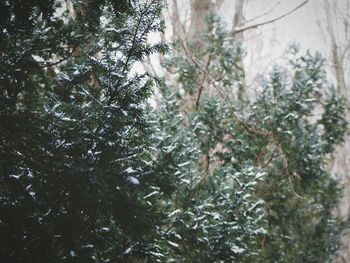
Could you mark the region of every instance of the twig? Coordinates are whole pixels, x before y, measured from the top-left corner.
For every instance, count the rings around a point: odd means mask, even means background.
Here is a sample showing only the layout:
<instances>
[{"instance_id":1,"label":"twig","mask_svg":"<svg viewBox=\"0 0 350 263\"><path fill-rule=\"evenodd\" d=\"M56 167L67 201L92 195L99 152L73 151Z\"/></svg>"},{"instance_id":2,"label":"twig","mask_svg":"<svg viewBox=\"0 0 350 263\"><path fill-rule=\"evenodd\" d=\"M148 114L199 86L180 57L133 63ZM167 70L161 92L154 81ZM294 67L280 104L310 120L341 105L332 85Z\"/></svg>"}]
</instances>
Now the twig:
<instances>
[{"instance_id":1,"label":"twig","mask_svg":"<svg viewBox=\"0 0 350 263\"><path fill-rule=\"evenodd\" d=\"M78 46L74 46L76 47L73 47L72 51L66 56L59 60L55 62L50 63L46 62L45 64L40 66L42 68L51 67L59 64L67 60L71 57L72 57L73 53L74 53Z\"/></svg>"},{"instance_id":2,"label":"twig","mask_svg":"<svg viewBox=\"0 0 350 263\"><path fill-rule=\"evenodd\" d=\"M284 14L273 19L258 23L241 27L239 28L234 29L231 34L234 35L251 29L255 29L256 28L267 24L272 23L285 17L293 13L300 8L305 5L309 2L309 0L305 0L305 1L290 11Z\"/></svg>"},{"instance_id":3,"label":"twig","mask_svg":"<svg viewBox=\"0 0 350 263\"><path fill-rule=\"evenodd\" d=\"M199 89L197 98L196 103L196 109L198 109L201 96L202 92L204 89L204 79L203 79ZM209 68L212 56L211 55L213 54L210 54L205 68L205 72L208 72L208 68Z\"/></svg>"},{"instance_id":4,"label":"twig","mask_svg":"<svg viewBox=\"0 0 350 263\"><path fill-rule=\"evenodd\" d=\"M281 1L277 1L279 2L275 3L275 5L273 5L270 9L263 13L258 15L258 16L252 18L246 21L247 22L251 22L267 15L271 13L277 6L281 4Z\"/></svg>"}]
</instances>

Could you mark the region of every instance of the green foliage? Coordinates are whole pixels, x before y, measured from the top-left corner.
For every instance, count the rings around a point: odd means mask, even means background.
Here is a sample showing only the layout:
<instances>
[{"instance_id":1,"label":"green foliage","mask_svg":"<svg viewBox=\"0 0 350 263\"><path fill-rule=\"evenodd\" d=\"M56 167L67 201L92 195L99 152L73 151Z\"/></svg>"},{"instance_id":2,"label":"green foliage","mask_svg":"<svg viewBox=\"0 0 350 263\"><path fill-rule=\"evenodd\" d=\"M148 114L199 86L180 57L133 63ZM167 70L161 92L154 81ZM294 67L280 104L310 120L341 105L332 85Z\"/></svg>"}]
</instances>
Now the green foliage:
<instances>
[{"instance_id":1,"label":"green foliage","mask_svg":"<svg viewBox=\"0 0 350 263\"><path fill-rule=\"evenodd\" d=\"M167 252L173 261L200 262L327 262L336 249L342 225L330 214L339 197L339 188L325 168L327 154L333 152L335 144L341 142L346 131L344 99L327 83L323 66L323 60L318 53L301 56L294 45L288 53L289 63L284 67L276 66L268 76L263 78L256 96L249 101L241 101L244 82L244 72L240 65L243 53L241 47L233 44L214 15L208 19L210 30L199 43L179 45L178 55L183 48L186 55L169 59L165 66L176 73L175 85L162 89L164 107L159 113L161 117L167 119L161 128L164 138L174 138L165 145L181 145L168 154L170 160L187 168L185 172L178 170L173 174L178 176L178 186L168 202L169 215L171 219L166 228L167 239L177 244ZM180 123L172 118L174 114L184 121ZM182 155L186 160L176 158ZM172 91L172 99L167 98ZM178 106L172 109L169 104ZM170 167L168 162L164 167Z\"/></svg>"},{"instance_id":2,"label":"green foliage","mask_svg":"<svg viewBox=\"0 0 350 263\"><path fill-rule=\"evenodd\" d=\"M327 154L334 152L334 145L342 141L347 128L345 118L345 101L326 81L322 58L317 54L300 55L294 46L290 50L288 66L274 68L269 76L264 77L255 97L248 101L244 95L245 85L242 63L243 49L230 38L215 15L208 18L208 31L202 35L203 41L181 44L178 51L164 66L174 74L172 81L160 82L160 108L150 111L147 102L154 82L148 73L137 73L134 66L152 53L168 51L164 43L150 44L146 42L150 33L164 31L163 24L159 19L162 3L157 0L104 0L72 1L72 9L67 9L63 1L0 1L0 141L0 262L326 262L336 249L341 226L331 213L339 197L339 188L325 168Z\"/></svg>"},{"instance_id":3,"label":"green foliage","mask_svg":"<svg viewBox=\"0 0 350 263\"><path fill-rule=\"evenodd\" d=\"M219 139L221 139L225 131L221 128L226 125L220 122L227 113L228 105L219 103L215 98L206 100L200 113L191 115L190 119L186 120L180 113L179 100L174 93L170 94L164 89L164 103L159 112L160 121L159 138L160 142L157 163L158 170L162 171L163 176L177 186L170 196L164 197L168 218L164 223L160 245L167 260L172 262L217 262L224 261L231 262L236 260L252 258L257 255L258 248L257 237L265 232L264 228L263 211L264 202L254 196L254 187L263 178L264 174L256 170L247 163L245 167L236 168L228 156L229 161L224 163L218 156L221 152L213 152L211 146L215 147ZM206 158L217 159L209 162L217 162L222 164L208 167L205 163ZM230 130L232 125L224 128Z\"/></svg>"},{"instance_id":4,"label":"green foliage","mask_svg":"<svg viewBox=\"0 0 350 263\"><path fill-rule=\"evenodd\" d=\"M344 117L345 113L344 100L340 98L326 82L323 67L323 60L318 54L312 55L308 53L305 57L294 54L295 60L288 72L291 74L287 78L287 71L280 69L275 69L265 81L264 89L253 106L253 111L248 121L257 124L268 134L268 144L261 148L261 157L267 173L266 179L258 188L258 194L266 201L269 226L266 247L263 251L265 261L272 260L279 262L326 262L335 251L341 227L331 215L331 210L337 203L339 190L335 182L325 170L326 156L332 149L334 144L344 137L345 129ZM329 117L327 113L330 106L333 110L334 117L338 120L330 129L323 125ZM339 140L332 140L330 136L333 136Z\"/></svg>"},{"instance_id":5,"label":"green foliage","mask_svg":"<svg viewBox=\"0 0 350 263\"><path fill-rule=\"evenodd\" d=\"M73 1L73 9L58 16L60 4L55 1L1 1L3 16L1 16L0 119L0 262L90 262L127 261L131 258L153 258L151 247L155 230L161 215L158 209L142 197L153 191L149 152L152 129L145 114L152 81L147 74L132 73L133 65L149 54L167 49L163 44L149 45L146 40L149 33L163 30L159 17L161 6L159 1L125 1L125 5L120 5L120 1Z\"/></svg>"}]
</instances>

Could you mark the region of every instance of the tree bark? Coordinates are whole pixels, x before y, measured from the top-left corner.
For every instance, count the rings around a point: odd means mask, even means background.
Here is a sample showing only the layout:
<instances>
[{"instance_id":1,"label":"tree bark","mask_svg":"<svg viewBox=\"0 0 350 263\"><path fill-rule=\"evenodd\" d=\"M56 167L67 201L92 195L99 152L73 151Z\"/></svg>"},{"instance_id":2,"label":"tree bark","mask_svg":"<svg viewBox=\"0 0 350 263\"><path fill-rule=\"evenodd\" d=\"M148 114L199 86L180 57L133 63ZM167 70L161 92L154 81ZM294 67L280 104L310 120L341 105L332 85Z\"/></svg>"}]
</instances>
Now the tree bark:
<instances>
[{"instance_id":1,"label":"tree bark","mask_svg":"<svg viewBox=\"0 0 350 263\"><path fill-rule=\"evenodd\" d=\"M178 9L178 4L177 0L173 0L172 3L172 12L171 16L172 30L172 38L173 40L184 39L186 34L185 31L184 26L181 21L180 16L179 7Z\"/></svg>"},{"instance_id":2,"label":"tree bark","mask_svg":"<svg viewBox=\"0 0 350 263\"><path fill-rule=\"evenodd\" d=\"M347 93L345 79L344 67L342 58L340 56L340 49L336 39L334 26L332 20L331 8L330 4L328 0L324 0L325 10L326 13L327 29L328 32L330 37L331 59L333 65L333 69L337 84L341 93L344 97L345 96L349 95Z\"/></svg>"},{"instance_id":3,"label":"tree bark","mask_svg":"<svg viewBox=\"0 0 350 263\"><path fill-rule=\"evenodd\" d=\"M235 2L234 15L233 19L232 30L231 32L234 33L236 29L242 26L243 26L244 22L243 7L244 9L244 0L236 0ZM243 40L243 32L240 32L236 34L235 33L234 37L236 41L238 41L242 42Z\"/></svg>"},{"instance_id":4,"label":"tree bark","mask_svg":"<svg viewBox=\"0 0 350 263\"><path fill-rule=\"evenodd\" d=\"M339 174L342 176L340 181L344 186L344 193L342 198L339 203L338 210L338 215L344 220L348 219L350 214L350 165L349 161L350 145L350 137L346 136L344 144L336 147L335 152L329 165L329 169L332 174ZM324 0L324 7L325 11L327 32L330 38L330 60L332 64L332 68L339 91L343 96L349 99L349 91L346 85L346 82L343 57L347 54L342 54L341 47L336 38L336 30L332 18L335 14L331 13L332 8L329 0ZM348 229L342 233L344 234L341 239L340 249L334 262L350 262L350 230ZM350 112L347 112L347 120L350 120ZM345 52L348 47L345 47Z\"/></svg>"},{"instance_id":5,"label":"tree bark","mask_svg":"<svg viewBox=\"0 0 350 263\"><path fill-rule=\"evenodd\" d=\"M203 41L200 38L200 32L204 31L207 27L207 25L206 18L208 14L212 9L214 6L211 0L192 0L191 3L191 21L189 33L189 39L201 42Z\"/></svg>"}]
</instances>

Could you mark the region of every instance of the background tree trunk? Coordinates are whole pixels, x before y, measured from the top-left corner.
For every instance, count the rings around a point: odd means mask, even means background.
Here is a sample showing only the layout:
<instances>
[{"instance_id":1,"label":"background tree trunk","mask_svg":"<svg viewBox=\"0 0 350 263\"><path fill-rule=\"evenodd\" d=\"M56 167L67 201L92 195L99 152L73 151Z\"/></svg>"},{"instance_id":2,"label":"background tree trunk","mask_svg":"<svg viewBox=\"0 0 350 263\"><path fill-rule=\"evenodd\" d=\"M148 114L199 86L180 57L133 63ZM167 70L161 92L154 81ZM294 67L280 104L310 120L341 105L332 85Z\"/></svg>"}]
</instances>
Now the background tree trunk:
<instances>
[{"instance_id":1,"label":"background tree trunk","mask_svg":"<svg viewBox=\"0 0 350 263\"><path fill-rule=\"evenodd\" d=\"M334 18L338 16L336 9L337 9L337 2L330 3L329 0L324 0L324 7L326 19L326 28L329 38L329 59L331 63L331 68L333 72L336 84L340 92L345 98L350 99L349 90L346 84L344 58L346 54L347 47L342 46L336 35L338 29L333 22ZM336 150L329 164L329 169L332 174L340 175L339 181L344 185L344 193L342 198L339 203L338 214L344 220L348 219L350 214L350 163L349 159L350 149L350 136L346 136L345 141L342 145L336 146ZM338 262L350 262L350 230L345 230L341 240L341 248L339 252L339 255L336 260ZM344 23L349 23L348 19L343 20L345 30L348 28ZM350 112L347 110L347 120L350 121ZM346 35L349 32L345 32Z\"/></svg>"},{"instance_id":2,"label":"background tree trunk","mask_svg":"<svg viewBox=\"0 0 350 263\"><path fill-rule=\"evenodd\" d=\"M189 33L189 38L192 40L196 40L201 41L198 36L199 36L200 32L204 31L206 28L206 18L208 14L212 9L214 6L211 0L195 0L191 1L191 21Z\"/></svg>"}]
</instances>

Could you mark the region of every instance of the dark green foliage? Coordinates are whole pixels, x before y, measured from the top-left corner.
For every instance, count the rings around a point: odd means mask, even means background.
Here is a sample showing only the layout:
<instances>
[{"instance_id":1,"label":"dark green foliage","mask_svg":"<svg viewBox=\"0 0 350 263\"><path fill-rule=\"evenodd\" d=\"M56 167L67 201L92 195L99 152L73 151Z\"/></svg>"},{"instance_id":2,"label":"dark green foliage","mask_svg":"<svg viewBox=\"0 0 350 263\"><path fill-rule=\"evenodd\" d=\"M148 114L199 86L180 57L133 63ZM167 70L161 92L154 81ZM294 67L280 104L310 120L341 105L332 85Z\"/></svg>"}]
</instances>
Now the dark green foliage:
<instances>
[{"instance_id":1,"label":"dark green foliage","mask_svg":"<svg viewBox=\"0 0 350 263\"><path fill-rule=\"evenodd\" d=\"M272 259L279 262L326 262L335 251L337 243L337 237L341 230L340 224L332 217L331 212L338 199L339 190L335 182L325 170L326 156L333 149L333 145L343 138L345 131L344 113L345 114L344 102L326 82L323 67L323 60L318 54L314 55L308 54L304 57L294 54L296 62L289 71L291 75L287 78L287 72L280 69L274 70L265 82L264 89L253 106L254 110L250 117L250 122L259 124L268 135L268 147L263 147L259 156L262 160L267 174L265 181L258 188L258 194L266 201L270 235L266 236L266 247L263 251L267 261ZM338 120L331 128L327 128L323 123L327 122L329 106L333 109L334 118ZM337 139L332 140L330 135Z\"/></svg>"},{"instance_id":2,"label":"dark green foliage","mask_svg":"<svg viewBox=\"0 0 350 263\"><path fill-rule=\"evenodd\" d=\"M209 17L210 33L204 34L204 40L188 49L192 44L180 45L179 54L184 47L186 56L175 57L167 62L166 66L177 73L176 85L168 88L173 92L172 99L168 98L168 92L163 90L165 108L161 110L161 118L168 118L167 122L163 121L163 138L175 138L166 145L175 144L173 155L168 153L172 161L187 167L186 172L177 171L179 186L169 202L170 215L171 219L166 234L177 246L167 252L174 261L201 262L326 262L336 250L341 226L331 213L337 202L339 195L338 186L325 169L327 154L333 152L335 144L342 141L346 128L344 100L326 81L322 58L317 54L299 55L296 47L291 47L288 66L275 68L268 77L263 78L256 97L242 103L243 74L239 62L243 53L240 47L233 44L215 17ZM182 121L182 127L176 124L172 115L176 113ZM169 109L168 103L179 107ZM176 159L181 153L185 160ZM189 153L194 150L194 155Z\"/></svg>"},{"instance_id":3,"label":"dark green foliage","mask_svg":"<svg viewBox=\"0 0 350 263\"><path fill-rule=\"evenodd\" d=\"M326 81L322 58L317 54L300 56L295 47L291 48L288 66L275 68L262 82L256 96L250 101L246 101L243 70L241 64L244 49L233 43L215 16L208 17L209 31L202 35L204 42L179 45L180 49L166 64L168 70L175 73L172 86L160 82L160 108L152 114L147 105L153 82L148 73L136 73L134 65L153 53L167 51L167 46L161 43L152 45L146 42L149 33L163 31L163 25L159 18L162 6L159 0L104 0L72 1L72 8L66 8L64 2L15 0L0 2L0 213L0 262L326 262L336 249L341 226L331 213L338 199L339 188L325 169L326 156L334 151L334 145L342 142L346 128L344 100Z\"/></svg>"},{"instance_id":4,"label":"dark green foliage","mask_svg":"<svg viewBox=\"0 0 350 263\"><path fill-rule=\"evenodd\" d=\"M60 5L55 1L1 1L0 86L0 262L87 262L128 261L129 256L135 259L152 258L152 245L160 215L157 208L142 198L153 191L149 149L152 128L146 119L147 101L152 83L147 74L131 74L134 63L152 53L166 48L163 44L150 45L145 42L149 33L162 30L162 25L158 18L161 8L159 1L125 1L125 5L118 1L73 1L73 9L58 16Z\"/></svg>"},{"instance_id":5,"label":"dark green foliage","mask_svg":"<svg viewBox=\"0 0 350 263\"><path fill-rule=\"evenodd\" d=\"M201 114L193 114L191 118L187 120L180 114L179 101L175 95L163 90L164 104L160 110L159 151L157 158L157 166L166 178L177 186L170 196L165 198L168 219L165 223L160 244L166 259L175 262L217 262L221 260L229 262L245 258L252 258L258 253L256 237L264 233L263 202L254 196L254 185L265 176L248 164L240 169L236 169L233 163L229 161L225 163L217 156L218 152L213 152L210 144L214 148L225 132L233 127L229 125L225 128L225 117L229 106L214 99L204 100ZM206 158L213 158L210 163L217 162L217 165L206 166Z\"/></svg>"}]
</instances>

